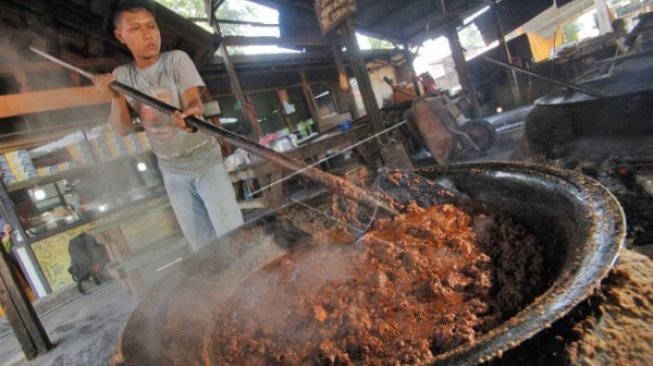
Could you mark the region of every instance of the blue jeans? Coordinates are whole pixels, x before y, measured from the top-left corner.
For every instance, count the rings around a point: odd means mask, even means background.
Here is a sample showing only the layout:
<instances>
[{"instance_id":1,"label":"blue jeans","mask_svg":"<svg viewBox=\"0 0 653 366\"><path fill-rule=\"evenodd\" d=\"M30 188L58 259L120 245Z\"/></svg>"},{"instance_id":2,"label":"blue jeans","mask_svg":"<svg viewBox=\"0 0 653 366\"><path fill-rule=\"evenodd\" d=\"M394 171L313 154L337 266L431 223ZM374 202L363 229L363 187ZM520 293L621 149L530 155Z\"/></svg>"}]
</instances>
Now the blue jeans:
<instances>
[{"instance_id":1,"label":"blue jeans","mask_svg":"<svg viewBox=\"0 0 653 366\"><path fill-rule=\"evenodd\" d=\"M177 219L184 235L194 251L198 250L228 232L242 225L244 221L236 199L235 193L224 164L220 162L211 168L193 173L171 171L163 168L161 169L165 187Z\"/></svg>"}]
</instances>

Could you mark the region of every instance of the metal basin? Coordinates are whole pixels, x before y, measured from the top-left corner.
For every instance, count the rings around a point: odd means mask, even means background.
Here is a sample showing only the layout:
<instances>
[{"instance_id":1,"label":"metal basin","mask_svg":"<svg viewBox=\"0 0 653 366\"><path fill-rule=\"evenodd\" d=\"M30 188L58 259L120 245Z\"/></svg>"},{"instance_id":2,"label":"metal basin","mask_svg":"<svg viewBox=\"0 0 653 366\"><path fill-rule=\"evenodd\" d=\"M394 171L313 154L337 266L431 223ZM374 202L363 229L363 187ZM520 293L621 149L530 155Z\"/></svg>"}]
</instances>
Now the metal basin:
<instances>
[{"instance_id":1,"label":"metal basin","mask_svg":"<svg viewBox=\"0 0 653 366\"><path fill-rule=\"evenodd\" d=\"M483 163L417 171L417 173L432 179L447 178L453 180L460 190L496 209L511 215L537 235L547 254L546 261L552 277L545 292L515 316L469 345L462 346L438 357L436 365L472 365L492 358L528 339L564 315L588 296L612 267L625 237L625 224L623 212L615 198L602 186L595 181L573 172L513 163ZM132 315L123 333L120 349L127 365L160 364L205 364L209 335L213 326L212 313L230 297L250 274L281 255L297 241L302 239L301 234L285 229L278 217L290 207L286 207L251 222L186 260L152 289ZM231 248L238 252L225 252L221 247ZM237 263L232 256L238 256Z\"/></svg>"}]
</instances>

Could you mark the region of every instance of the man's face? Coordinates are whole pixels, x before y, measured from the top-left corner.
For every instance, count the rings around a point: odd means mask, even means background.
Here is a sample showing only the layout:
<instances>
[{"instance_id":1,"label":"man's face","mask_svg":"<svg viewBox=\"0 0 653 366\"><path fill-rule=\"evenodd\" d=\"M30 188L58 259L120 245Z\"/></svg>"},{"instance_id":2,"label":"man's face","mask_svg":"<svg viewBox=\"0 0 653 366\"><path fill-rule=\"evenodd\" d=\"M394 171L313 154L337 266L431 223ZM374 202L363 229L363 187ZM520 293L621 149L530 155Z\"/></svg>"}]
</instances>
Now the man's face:
<instances>
[{"instance_id":1,"label":"man's face","mask_svg":"<svg viewBox=\"0 0 653 366\"><path fill-rule=\"evenodd\" d=\"M136 59L144 60L157 59L160 53L160 33L153 15L148 11L144 9L138 9L135 11L124 11L120 17L114 33L119 40L126 45Z\"/></svg>"}]
</instances>

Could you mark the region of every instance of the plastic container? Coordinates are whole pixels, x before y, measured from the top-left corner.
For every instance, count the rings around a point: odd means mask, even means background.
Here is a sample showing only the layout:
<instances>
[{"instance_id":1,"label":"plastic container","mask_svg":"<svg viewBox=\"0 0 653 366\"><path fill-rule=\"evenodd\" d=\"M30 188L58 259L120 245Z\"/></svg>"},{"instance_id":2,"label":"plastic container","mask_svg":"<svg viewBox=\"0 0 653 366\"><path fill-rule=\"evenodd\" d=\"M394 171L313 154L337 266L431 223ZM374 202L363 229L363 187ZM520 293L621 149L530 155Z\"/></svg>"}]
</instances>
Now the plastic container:
<instances>
[{"instance_id":1,"label":"plastic container","mask_svg":"<svg viewBox=\"0 0 653 366\"><path fill-rule=\"evenodd\" d=\"M338 125L341 132L345 132L351 130L353 126L353 122L351 120L347 120L342 122Z\"/></svg>"}]
</instances>

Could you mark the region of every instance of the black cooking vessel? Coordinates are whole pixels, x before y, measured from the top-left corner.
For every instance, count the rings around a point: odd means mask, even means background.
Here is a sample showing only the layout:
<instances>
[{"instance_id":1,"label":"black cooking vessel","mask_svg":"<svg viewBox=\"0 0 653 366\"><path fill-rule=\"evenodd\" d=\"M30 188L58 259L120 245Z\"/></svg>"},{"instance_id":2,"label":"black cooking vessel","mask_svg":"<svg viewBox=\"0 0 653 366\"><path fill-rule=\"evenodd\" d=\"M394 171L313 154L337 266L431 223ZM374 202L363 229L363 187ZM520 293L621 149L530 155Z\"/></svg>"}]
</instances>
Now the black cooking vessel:
<instances>
[{"instance_id":1,"label":"black cooking vessel","mask_svg":"<svg viewBox=\"0 0 653 366\"><path fill-rule=\"evenodd\" d=\"M552 276L552 281L547 290L520 313L482 337L474 344L463 346L438 357L437 365L471 365L494 357L528 339L562 317L590 294L612 267L625 237L625 217L622 209L614 196L604 187L597 182L576 172L532 165L512 163L485 163L447 167L417 172L425 177L435 179L444 176L453 180L461 191L468 193L476 200L484 202L512 216L538 237L540 244L545 246L547 266Z\"/></svg>"},{"instance_id":2,"label":"black cooking vessel","mask_svg":"<svg viewBox=\"0 0 653 366\"><path fill-rule=\"evenodd\" d=\"M653 134L653 50L647 51L600 62L583 79L575 81L580 85L600 92L608 96L599 98L590 96L574 90L561 90L537 100L533 109L526 118L524 139L527 144L522 144L520 152L521 157L537 157L554 153L577 140L597 138L634 138Z\"/></svg>"},{"instance_id":3,"label":"black cooking vessel","mask_svg":"<svg viewBox=\"0 0 653 366\"><path fill-rule=\"evenodd\" d=\"M438 357L436 365L472 365L492 358L528 339L564 315L588 296L612 267L625 237L625 222L621 207L609 191L595 181L574 172L514 163L483 163L452 166L416 172L430 179L450 178L461 191L497 210L507 213L526 226L537 236L544 249L551 280L545 292L519 313L472 344L460 347ZM294 206L282 208L249 223L192 256L156 285L133 313L123 333L120 349L127 365L206 364L204 356L210 350L208 339L213 325L212 314L233 294L248 276L307 238L288 225L287 215L301 215L303 208ZM228 254L219 247L233 248Z\"/></svg>"}]
</instances>

